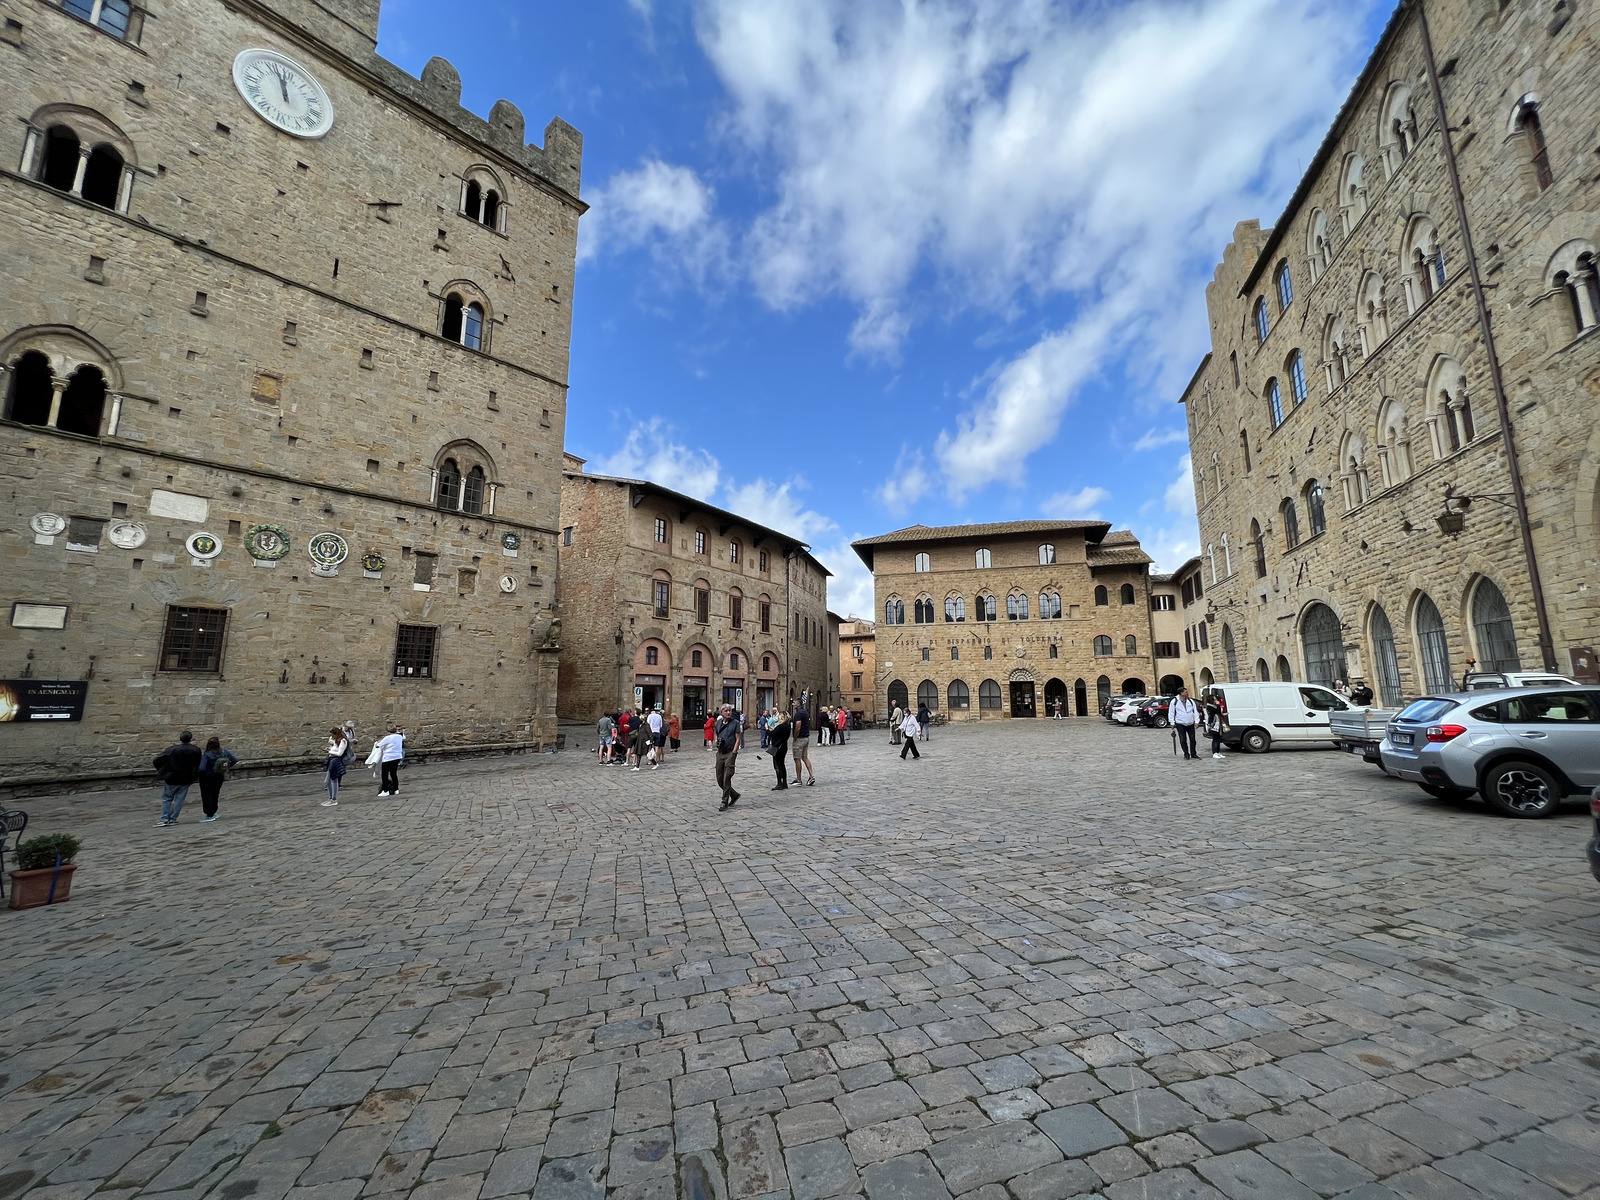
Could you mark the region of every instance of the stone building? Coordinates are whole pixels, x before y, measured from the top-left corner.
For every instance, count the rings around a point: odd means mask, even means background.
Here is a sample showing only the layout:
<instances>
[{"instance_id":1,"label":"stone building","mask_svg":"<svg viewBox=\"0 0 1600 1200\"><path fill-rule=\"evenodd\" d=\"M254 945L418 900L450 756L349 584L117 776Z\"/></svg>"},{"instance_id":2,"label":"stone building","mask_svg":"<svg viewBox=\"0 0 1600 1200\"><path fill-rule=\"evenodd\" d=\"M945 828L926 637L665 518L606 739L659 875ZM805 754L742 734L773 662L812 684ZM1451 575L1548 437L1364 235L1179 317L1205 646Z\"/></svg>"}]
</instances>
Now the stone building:
<instances>
[{"instance_id":1,"label":"stone building","mask_svg":"<svg viewBox=\"0 0 1600 1200\"><path fill-rule=\"evenodd\" d=\"M852 616L840 621L838 637L838 677L840 681L840 703L859 719L869 724L881 719L876 700L875 671L875 628L873 622Z\"/></svg>"},{"instance_id":2,"label":"stone building","mask_svg":"<svg viewBox=\"0 0 1600 1200\"><path fill-rule=\"evenodd\" d=\"M1600 108L1592 51L1600 20L1594 6L1439 0L1398 8L1276 226L1240 223L1207 291L1212 348L1184 393L1199 510L1211 671L1219 678L1367 679L1383 703L1450 686L1469 667L1577 670L1599 636L1600 594L1590 583L1600 552L1600 429L1594 401L1600 390L1599 196L1593 185L1596 123Z\"/></svg>"},{"instance_id":3,"label":"stone building","mask_svg":"<svg viewBox=\"0 0 1600 1200\"><path fill-rule=\"evenodd\" d=\"M1195 598L1193 578L1198 574L1199 558L1195 556L1171 574L1151 574L1149 583L1152 630L1152 651L1160 674L1155 685L1159 694L1172 695L1181 687L1196 688L1198 666L1193 650L1199 635L1190 626Z\"/></svg>"},{"instance_id":4,"label":"stone building","mask_svg":"<svg viewBox=\"0 0 1600 1200\"><path fill-rule=\"evenodd\" d=\"M330 725L353 718L363 741L389 719L406 724L413 750L524 749L554 743L557 634L552 607L582 137L558 119L530 146L517 108L501 99L485 121L461 108L458 73L436 57L417 80L375 55L379 0L176 0L147 7L118 0L0 0L0 201L8 234L0 248L0 446L11 488L1 532L10 618L2 644L13 728L0 739L0 785L148 774L150 759L184 727L219 736L253 767L319 763Z\"/></svg>"},{"instance_id":5,"label":"stone building","mask_svg":"<svg viewBox=\"0 0 1600 1200\"><path fill-rule=\"evenodd\" d=\"M1106 522L1037 520L940 527L914 526L852 544L873 575L877 611L875 701L885 715L898 703L922 704L952 720L1037 716L1062 696L1065 710L1080 715L1097 711L1100 700L1116 691L1144 691L1155 678L1147 574L1150 559L1130 532L1113 530Z\"/></svg>"},{"instance_id":6,"label":"stone building","mask_svg":"<svg viewBox=\"0 0 1600 1200\"><path fill-rule=\"evenodd\" d=\"M559 707L563 719L592 721L604 712L638 704L679 713L687 725L703 722L708 711L727 701L754 719L757 711L804 696L812 708L823 702L831 673L826 588L829 572L811 556L804 543L732 513L647 481L583 472L583 459L567 454L562 494L558 592L563 622Z\"/></svg>"}]
</instances>

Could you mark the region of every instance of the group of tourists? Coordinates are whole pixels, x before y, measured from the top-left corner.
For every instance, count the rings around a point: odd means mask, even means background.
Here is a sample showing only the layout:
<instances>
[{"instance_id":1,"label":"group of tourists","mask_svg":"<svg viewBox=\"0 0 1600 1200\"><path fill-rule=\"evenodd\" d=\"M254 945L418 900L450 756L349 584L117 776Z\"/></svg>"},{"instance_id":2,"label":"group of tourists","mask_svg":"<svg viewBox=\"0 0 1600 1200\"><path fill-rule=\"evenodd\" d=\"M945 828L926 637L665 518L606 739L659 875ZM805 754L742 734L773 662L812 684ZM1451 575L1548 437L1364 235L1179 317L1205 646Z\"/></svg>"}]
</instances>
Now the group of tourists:
<instances>
[{"instance_id":1,"label":"group of tourists","mask_svg":"<svg viewBox=\"0 0 1600 1200\"><path fill-rule=\"evenodd\" d=\"M157 827L175 827L191 786L200 784L204 823L219 820L220 792L229 772L241 760L222 745L219 737L209 737L203 749L195 746L192 731L183 730L178 741L155 758L153 764L162 787L161 815ZM337 807L340 785L356 755L356 726L352 720L329 730L325 755L323 780L328 796L322 807ZM395 796L399 791L398 771L403 761L405 736L402 726L390 724L385 735L374 742L365 763L380 777L378 797Z\"/></svg>"},{"instance_id":2,"label":"group of tourists","mask_svg":"<svg viewBox=\"0 0 1600 1200\"><path fill-rule=\"evenodd\" d=\"M791 783L789 766L792 759L794 786L815 786L816 778L809 752L813 730L813 718L805 703L796 699L787 712L777 708L762 711L756 719L761 738L758 758L764 753L770 756L775 776L773 791L787 790ZM730 704L723 704L718 712L707 718L705 730L707 748L716 751L715 777L721 796L720 808L725 810L737 802L741 795L733 786L737 755L744 745L746 719ZM848 716L845 710L825 707L818 711L815 723L819 744L842 744Z\"/></svg>"},{"instance_id":3,"label":"group of tourists","mask_svg":"<svg viewBox=\"0 0 1600 1200\"><path fill-rule=\"evenodd\" d=\"M646 711L636 707L632 710L601 714L596 727L598 738L597 753L599 765L621 765L634 771L642 770L647 764L652 771L664 763L668 745L675 753L681 746L681 720L677 715L664 713L658 705Z\"/></svg>"},{"instance_id":4,"label":"group of tourists","mask_svg":"<svg viewBox=\"0 0 1600 1200\"><path fill-rule=\"evenodd\" d=\"M1185 760L1198 760L1200 756L1197 750L1197 730L1202 726L1211 738L1211 758L1218 760L1226 758L1222 752L1223 736L1228 724L1221 706L1215 699L1207 699L1197 702L1191 697L1187 688L1182 688L1169 705L1168 716Z\"/></svg>"},{"instance_id":5,"label":"group of tourists","mask_svg":"<svg viewBox=\"0 0 1600 1200\"><path fill-rule=\"evenodd\" d=\"M926 703L920 703L915 711L911 711L908 704L905 708L898 701L893 704L890 720L891 744L902 746L900 756L903 761L909 751L913 759L920 759L921 755L916 744L917 740L927 741L930 737L934 717Z\"/></svg>"}]
</instances>

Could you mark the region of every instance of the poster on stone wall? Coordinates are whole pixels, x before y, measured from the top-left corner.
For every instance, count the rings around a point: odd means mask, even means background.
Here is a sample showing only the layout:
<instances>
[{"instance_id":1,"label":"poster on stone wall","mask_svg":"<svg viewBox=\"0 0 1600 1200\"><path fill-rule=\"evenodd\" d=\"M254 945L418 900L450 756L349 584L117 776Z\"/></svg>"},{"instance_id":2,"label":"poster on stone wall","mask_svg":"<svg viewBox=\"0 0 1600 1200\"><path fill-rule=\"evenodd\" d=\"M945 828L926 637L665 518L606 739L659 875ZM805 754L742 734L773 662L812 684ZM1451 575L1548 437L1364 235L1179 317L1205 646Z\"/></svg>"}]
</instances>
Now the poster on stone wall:
<instances>
[{"instance_id":1,"label":"poster on stone wall","mask_svg":"<svg viewBox=\"0 0 1600 1200\"><path fill-rule=\"evenodd\" d=\"M87 691L87 681L54 681L30 679L0 680L0 724L44 720L82 721Z\"/></svg>"}]
</instances>

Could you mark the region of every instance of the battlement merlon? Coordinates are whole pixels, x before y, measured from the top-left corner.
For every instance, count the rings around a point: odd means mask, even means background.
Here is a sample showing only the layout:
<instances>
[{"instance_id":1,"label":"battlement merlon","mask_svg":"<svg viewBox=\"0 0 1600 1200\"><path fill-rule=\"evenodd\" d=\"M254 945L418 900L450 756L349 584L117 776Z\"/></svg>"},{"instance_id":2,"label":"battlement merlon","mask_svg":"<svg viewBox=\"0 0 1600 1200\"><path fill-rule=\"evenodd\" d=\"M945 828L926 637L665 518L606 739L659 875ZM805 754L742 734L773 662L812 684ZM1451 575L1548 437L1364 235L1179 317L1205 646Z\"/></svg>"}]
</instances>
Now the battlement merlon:
<instances>
[{"instance_id":1,"label":"battlement merlon","mask_svg":"<svg viewBox=\"0 0 1600 1200\"><path fill-rule=\"evenodd\" d=\"M439 56L428 61L419 80L376 53L380 0L238 0L244 6L288 24L350 60L384 86L440 118L464 136L488 146L577 201L581 185L582 133L557 117L546 126L543 147L525 142L525 119L517 106L504 98L495 102L487 121L461 106L461 79L453 65Z\"/></svg>"}]
</instances>

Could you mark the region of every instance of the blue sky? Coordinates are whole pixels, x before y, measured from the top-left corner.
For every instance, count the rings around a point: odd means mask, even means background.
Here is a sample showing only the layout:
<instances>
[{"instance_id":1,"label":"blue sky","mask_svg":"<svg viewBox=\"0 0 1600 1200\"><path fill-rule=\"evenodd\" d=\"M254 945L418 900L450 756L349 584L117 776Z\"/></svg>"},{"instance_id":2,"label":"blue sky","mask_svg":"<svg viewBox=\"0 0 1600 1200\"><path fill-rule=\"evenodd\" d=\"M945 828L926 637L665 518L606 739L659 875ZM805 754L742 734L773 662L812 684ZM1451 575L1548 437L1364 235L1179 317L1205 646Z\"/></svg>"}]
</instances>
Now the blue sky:
<instances>
[{"instance_id":1,"label":"blue sky","mask_svg":"<svg viewBox=\"0 0 1600 1200\"><path fill-rule=\"evenodd\" d=\"M379 52L415 74L436 53L458 66L465 106L483 115L503 95L523 109L531 135L558 114L585 134L580 260L575 299L566 446L599 470L645 475L805 538L835 575L830 607L869 615L872 590L849 540L912 524L1094 515L1134 530L1165 570L1195 552L1197 535L1178 395L1209 344L1203 291L1237 220L1275 220L1393 7L1387 0L1138 0L1125 4L1039 0L685 0L590 0L583 4L476 0L470 22L440 0L384 0Z\"/></svg>"}]
</instances>

